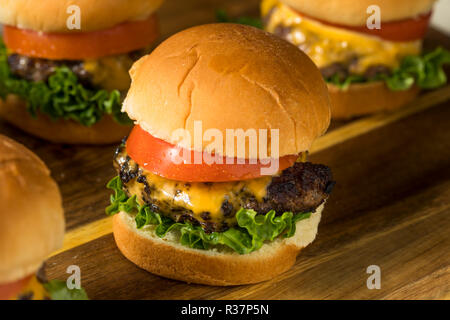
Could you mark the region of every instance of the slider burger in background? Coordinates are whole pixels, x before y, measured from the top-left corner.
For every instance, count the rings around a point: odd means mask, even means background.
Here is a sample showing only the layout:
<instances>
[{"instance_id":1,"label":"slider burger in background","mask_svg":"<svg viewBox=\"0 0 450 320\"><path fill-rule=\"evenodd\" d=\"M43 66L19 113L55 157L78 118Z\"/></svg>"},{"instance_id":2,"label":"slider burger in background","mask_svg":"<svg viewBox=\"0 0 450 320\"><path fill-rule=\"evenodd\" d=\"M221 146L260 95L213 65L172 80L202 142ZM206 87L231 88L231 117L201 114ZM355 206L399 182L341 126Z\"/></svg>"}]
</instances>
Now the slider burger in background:
<instances>
[{"instance_id":1,"label":"slider burger in background","mask_svg":"<svg viewBox=\"0 0 450 320\"><path fill-rule=\"evenodd\" d=\"M440 47L431 53L422 54L422 42L428 27L434 0L365 0L359 1L345 0L262 0L262 13L265 29L296 45L306 53L319 68L329 87L333 118L349 118L379 111L398 108L413 100L421 89L433 89L446 83L446 76L442 68L443 63L450 63L450 53ZM380 7L381 29L369 29L366 24L371 14L366 11L373 5Z\"/></svg>"},{"instance_id":2,"label":"slider burger in background","mask_svg":"<svg viewBox=\"0 0 450 320\"><path fill-rule=\"evenodd\" d=\"M188 282L212 285L235 285L260 282L271 278L287 270L293 265L300 250L314 240L324 205L334 185L330 169L323 165L306 162L306 154L314 140L325 132L329 125L330 109L327 87L319 71L310 59L293 45L271 34L252 27L229 23L198 26L181 32L167 39L149 55L136 62L130 71L132 83L122 108L136 124L128 138L116 151L114 162L118 175L107 184L114 191L107 213L114 214L113 225L114 237L119 249L130 260L142 268L161 276ZM237 135L227 142L227 132L239 130L258 133L259 150L258 154L251 153L251 139L245 138L243 157L237 158L239 146ZM268 161L277 159L278 165L269 176L262 168L269 169ZM204 134L202 143L194 142L199 136L199 123ZM182 140L173 134L179 130L184 132ZM187 161L174 161L181 153ZM278 145L279 157L275 157L274 145ZM208 130L215 133L214 137L206 138ZM216 161L196 161L192 159L207 159Z\"/></svg>"},{"instance_id":3,"label":"slider burger in background","mask_svg":"<svg viewBox=\"0 0 450 320\"><path fill-rule=\"evenodd\" d=\"M0 300L11 299L26 300L59 299L87 299L84 290L68 289L65 281L52 280L48 282L45 276L43 261L54 251L62 246L64 234L64 216L61 197L58 187L44 163L33 153L22 145L0 134L0 200L2 207L0 214Z\"/></svg>"},{"instance_id":4,"label":"slider burger in background","mask_svg":"<svg viewBox=\"0 0 450 320\"><path fill-rule=\"evenodd\" d=\"M130 84L128 71L134 62L150 51L152 45L158 36L158 27L155 11L161 4L163 0L99 0L95 1L85 0L68 1L64 0L1 0L0 5L0 21L3 25L3 43L0 39L0 116L25 131L53 142L93 144L110 143L120 141L123 136L129 133L132 123L121 111L121 102ZM80 29L76 30L78 21Z\"/></svg>"}]
</instances>

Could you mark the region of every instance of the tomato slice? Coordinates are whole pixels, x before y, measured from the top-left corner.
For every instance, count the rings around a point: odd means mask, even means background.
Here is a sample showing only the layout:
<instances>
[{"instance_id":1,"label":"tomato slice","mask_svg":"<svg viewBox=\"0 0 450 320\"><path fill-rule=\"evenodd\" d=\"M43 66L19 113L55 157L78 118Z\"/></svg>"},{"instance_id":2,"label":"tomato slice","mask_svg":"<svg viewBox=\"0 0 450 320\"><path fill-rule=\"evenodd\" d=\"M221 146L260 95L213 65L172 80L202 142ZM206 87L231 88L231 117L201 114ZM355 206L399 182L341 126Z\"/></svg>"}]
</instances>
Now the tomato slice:
<instances>
[{"instance_id":1,"label":"tomato slice","mask_svg":"<svg viewBox=\"0 0 450 320\"><path fill-rule=\"evenodd\" d=\"M159 33L157 19L154 13L147 20L128 22L107 29L89 32L51 33L46 33L22 29L10 26L4 26L3 35L6 46L12 51L26 56L56 60L74 60L93 59L108 55L112 55L130 52L147 46L157 39Z\"/></svg>"},{"instance_id":2,"label":"tomato slice","mask_svg":"<svg viewBox=\"0 0 450 320\"><path fill-rule=\"evenodd\" d=\"M309 16L295 10L300 15L312 20L315 20L323 24L352 31L366 34L378 37L386 40L400 42L414 41L415 40L423 39L427 31L432 12L425 13L415 18L389 22L381 22L381 29L369 29L365 26L348 26L332 23Z\"/></svg>"},{"instance_id":3,"label":"tomato slice","mask_svg":"<svg viewBox=\"0 0 450 320\"><path fill-rule=\"evenodd\" d=\"M24 278L17 281L5 284L0 285L0 300L6 300L10 299L19 293L26 285L30 280L32 276L31 275L29 276Z\"/></svg>"},{"instance_id":4,"label":"tomato slice","mask_svg":"<svg viewBox=\"0 0 450 320\"><path fill-rule=\"evenodd\" d=\"M247 160L242 164L237 163L237 159L228 158L233 161L227 165L227 157L222 157L222 163L216 163L208 164L203 161L200 164L194 163L195 157L201 155L201 152L184 149L157 138L145 131L140 126L136 125L132 130L128 138L126 145L126 149L129 156L137 163L146 170L168 179L187 182L215 182L236 181L257 178L262 176L261 169L270 167L270 164L263 164L258 160L256 164L251 163ZM298 158L298 155L287 155L279 158L279 171L292 166ZM190 153L191 162L187 163L180 162L182 152ZM203 153L204 157L208 153Z\"/></svg>"}]
</instances>

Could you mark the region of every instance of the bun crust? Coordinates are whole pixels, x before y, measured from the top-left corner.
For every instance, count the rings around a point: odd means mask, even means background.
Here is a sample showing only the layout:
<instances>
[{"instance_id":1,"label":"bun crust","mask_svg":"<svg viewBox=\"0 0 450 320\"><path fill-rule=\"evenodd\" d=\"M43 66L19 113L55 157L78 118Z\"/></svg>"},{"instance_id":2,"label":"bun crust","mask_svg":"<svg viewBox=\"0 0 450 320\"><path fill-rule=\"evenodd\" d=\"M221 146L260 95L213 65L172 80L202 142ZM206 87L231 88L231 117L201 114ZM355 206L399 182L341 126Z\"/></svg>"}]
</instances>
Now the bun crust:
<instances>
[{"instance_id":1,"label":"bun crust","mask_svg":"<svg viewBox=\"0 0 450 320\"><path fill-rule=\"evenodd\" d=\"M136 20L143 20L149 16L159 8L164 0L59 0L55 1L51 0L2 0L0 3L0 23L24 29L28 29L45 32L67 32L72 31L67 28L67 20L71 15L71 13L67 13L68 7L72 5L76 5L80 8L81 22L81 32L87 32L97 30L106 29L124 22Z\"/></svg>"},{"instance_id":2,"label":"bun crust","mask_svg":"<svg viewBox=\"0 0 450 320\"><path fill-rule=\"evenodd\" d=\"M0 213L0 284L16 281L35 272L46 258L55 250L61 247L64 235L64 217L61 196L57 185L51 177L48 169L42 161L33 153L22 145L0 134L0 202L2 206Z\"/></svg>"},{"instance_id":3,"label":"bun crust","mask_svg":"<svg viewBox=\"0 0 450 320\"><path fill-rule=\"evenodd\" d=\"M416 98L420 91L417 86L405 91L393 91L388 88L383 81L364 84L351 84L347 90L342 90L335 86L330 84L328 85L330 94L332 117L334 119L348 119L354 117L375 113L381 111L385 111L397 109L407 104Z\"/></svg>"},{"instance_id":4,"label":"bun crust","mask_svg":"<svg viewBox=\"0 0 450 320\"><path fill-rule=\"evenodd\" d=\"M145 130L154 136L174 144L196 151L212 151L208 143L203 143L203 148L194 148L194 122L201 119L203 132L209 129L218 129L223 135L223 152L216 151L217 154L233 157L237 156L236 145L227 149L226 138L226 129L254 129L279 129L279 156L292 155L309 149L313 141L325 132L329 125L330 117L329 99L326 86L319 71L312 61L298 48L274 35L249 26L225 23L197 26L178 33L165 41L149 55L142 58L134 64L130 72L132 83L122 109ZM182 142L172 137L172 133L179 128L185 129L190 133L191 141ZM247 151L246 158L250 158Z\"/></svg>"},{"instance_id":5,"label":"bun crust","mask_svg":"<svg viewBox=\"0 0 450 320\"><path fill-rule=\"evenodd\" d=\"M264 244L262 248L249 254L240 255L235 252L191 249L181 245L177 240L170 235L161 240L149 230L143 231L136 229L134 219L125 213L119 213L113 219L113 230L116 244L125 257L143 269L163 277L193 283L222 286L249 284L269 280L291 268L300 250L313 241L316 235L319 222L323 205L308 219L297 222L297 232L292 238L284 239L278 239L269 244Z\"/></svg>"},{"instance_id":6,"label":"bun crust","mask_svg":"<svg viewBox=\"0 0 450 320\"><path fill-rule=\"evenodd\" d=\"M380 6L381 16L381 22L387 22L400 20L417 17L419 14L427 13L431 10L435 0L379 0L375 1L371 0L317 0L313 1L307 0L279 0L304 14L315 18L337 24L352 26L362 26L366 24L367 19L370 15L366 11L369 6L376 5Z\"/></svg>"},{"instance_id":7,"label":"bun crust","mask_svg":"<svg viewBox=\"0 0 450 320\"><path fill-rule=\"evenodd\" d=\"M9 95L5 101L0 100L0 117L4 119L26 132L46 140L57 143L76 144L108 144L118 142L129 133L131 127L118 124L109 116L105 116L97 123L90 127L87 127L71 120L58 120L54 121L44 115L38 115L37 118L33 118L26 109L26 103L15 95Z\"/></svg>"}]
</instances>

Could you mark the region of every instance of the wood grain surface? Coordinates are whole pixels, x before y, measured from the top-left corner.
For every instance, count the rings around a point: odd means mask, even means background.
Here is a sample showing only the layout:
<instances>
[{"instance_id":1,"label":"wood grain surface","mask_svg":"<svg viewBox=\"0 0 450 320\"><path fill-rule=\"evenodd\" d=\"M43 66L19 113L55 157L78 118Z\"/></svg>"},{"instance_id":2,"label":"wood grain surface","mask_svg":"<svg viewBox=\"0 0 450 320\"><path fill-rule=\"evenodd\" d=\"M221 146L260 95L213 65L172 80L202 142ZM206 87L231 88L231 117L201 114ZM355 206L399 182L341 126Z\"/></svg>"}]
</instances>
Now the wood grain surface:
<instances>
[{"instance_id":1,"label":"wood grain surface","mask_svg":"<svg viewBox=\"0 0 450 320\"><path fill-rule=\"evenodd\" d=\"M115 146L94 147L54 145L30 136L0 121L0 131L23 143L37 154L47 163L62 191L68 231L64 248L53 255L47 262L48 278L67 278L66 267L74 264L80 266L82 274L82 284L92 299L448 299L450 295L450 133L450 86L433 92L426 92L409 106L392 113L385 113L349 121L331 123L330 132L315 143L310 160L330 166L337 184L326 206L316 241L302 251L292 269L273 280L254 285L223 288L189 284L157 277L140 269L124 258L117 249L111 234L110 219L105 217L104 208L108 205L109 192L104 185L115 173L112 167L112 157ZM233 16L257 14L259 1L217 0L200 0L190 1L172 0L166 2L160 11L162 38L193 25L215 21L215 9L224 8ZM381 290L368 290L366 267L377 264L381 269ZM430 29L425 45L430 48L440 45L450 49L450 38Z\"/></svg>"}]
</instances>

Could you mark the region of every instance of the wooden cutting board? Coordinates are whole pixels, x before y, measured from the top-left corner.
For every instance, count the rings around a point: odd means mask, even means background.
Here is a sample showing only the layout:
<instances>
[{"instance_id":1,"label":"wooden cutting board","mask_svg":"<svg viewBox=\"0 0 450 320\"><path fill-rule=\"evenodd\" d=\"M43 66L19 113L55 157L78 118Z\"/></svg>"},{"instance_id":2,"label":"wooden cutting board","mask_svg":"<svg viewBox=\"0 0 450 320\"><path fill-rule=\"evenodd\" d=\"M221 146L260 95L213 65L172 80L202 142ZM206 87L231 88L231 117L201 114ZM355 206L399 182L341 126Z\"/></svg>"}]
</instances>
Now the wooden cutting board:
<instances>
[{"instance_id":1,"label":"wooden cutting board","mask_svg":"<svg viewBox=\"0 0 450 320\"><path fill-rule=\"evenodd\" d=\"M115 246L111 230L111 219L105 216L104 209L109 203L109 191L104 187L108 180L115 175L112 165L112 157L115 146L94 147L53 145L32 137L0 121L0 132L10 136L33 150L47 163L63 194L67 225L67 233L64 247L47 260L47 272L50 278L67 279L66 268L72 264L81 267L82 285L93 299L450 299L450 85L435 91L424 93L409 106L393 113L381 114L346 122L333 122L328 133L314 144L310 161L330 166L337 184L326 206L316 241L302 251L292 269L270 281L254 285L231 287L216 287L188 284L161 278L143 271L124 258ZM215 21L215 9L224 8L233 16L258 14L258 1L195 0L191 1L172 0L166 2L160 11L163 39L176 32L191 26ZM367 289L367 268L371 265L378 265L381 271L381 289ZM440 45L450 49L450 38L430 29L425 46L432 48Z\"/></svg>"}]
</instances>

